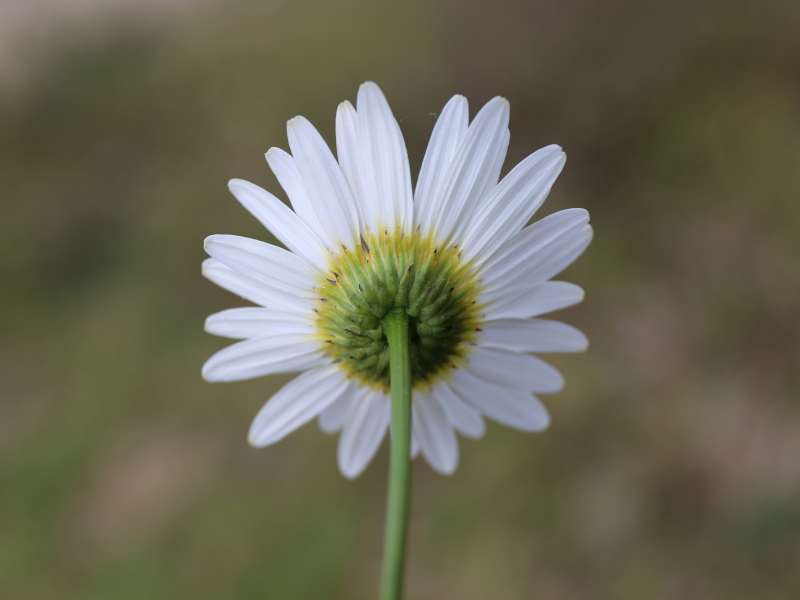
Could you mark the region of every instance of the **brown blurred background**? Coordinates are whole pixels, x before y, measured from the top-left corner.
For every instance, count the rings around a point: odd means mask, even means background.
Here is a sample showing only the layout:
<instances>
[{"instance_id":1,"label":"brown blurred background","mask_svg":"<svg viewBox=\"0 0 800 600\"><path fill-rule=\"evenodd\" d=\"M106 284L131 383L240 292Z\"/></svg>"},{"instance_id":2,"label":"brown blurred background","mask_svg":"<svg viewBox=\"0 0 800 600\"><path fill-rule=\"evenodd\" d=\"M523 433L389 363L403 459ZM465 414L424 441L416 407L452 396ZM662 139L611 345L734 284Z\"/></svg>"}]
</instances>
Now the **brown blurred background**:
<instances>
[{"instance_id":1,"label":"brown blurred background","mask_svg":"<svg viewBox=\"0 0 800 600\"><path fill-rule=\"evenodd\" d=\"M219 386L201 382L200 365L223 341L202 333L203 317L239 301L199 277L203 238L212 232L267 236L228 194L226 179L240 176L279 191L262 158L269 145L286 146L284 122L304 113L332 140L334 108L368 78L381 83L403 127L415 171L437 112L452 93L465 93L473 111L494 94L512 102L510 165L547 142L564 145L570 161L542 214L574 205L590 209L597 234L589 252L563 276L586 287L587 300L560 316L589 333L590 352L554 360L568 379L564 393L548 399L555 425L544 435L527 435L492 426L482 442L463 441L461 467L452 478L437 477L422 462L415 463L408 599L512 599L790 599L800 597L800 3L795 0L764 2L464 2L246 1L2 0L0 7L0 172L2 176L0 268L0 596L19 599L374 598L379 572L387 449L360 479L348 483L335 469L335 440L308 426L279 445L259 452L246 446L245 433L258 407L286 377Z\"/></svg>"}]
</instances>

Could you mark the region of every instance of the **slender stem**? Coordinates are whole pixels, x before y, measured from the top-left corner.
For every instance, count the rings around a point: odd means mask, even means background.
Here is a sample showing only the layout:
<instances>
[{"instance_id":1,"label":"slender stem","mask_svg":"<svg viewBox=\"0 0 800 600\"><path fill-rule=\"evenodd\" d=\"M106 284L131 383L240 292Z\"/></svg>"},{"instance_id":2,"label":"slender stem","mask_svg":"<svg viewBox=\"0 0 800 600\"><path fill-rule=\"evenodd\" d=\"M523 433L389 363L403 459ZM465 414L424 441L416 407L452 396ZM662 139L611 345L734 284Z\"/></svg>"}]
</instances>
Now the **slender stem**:
<instances>
[{"instance_id":1,"label":"slender stem","mask_svg":"<svg viewBox=\"0 0 800 600\"><path fill-rule=\"evenodd\" d=\"M402 596L403 577L405 564L405 554L409 509L410 485L411 395L411 380L408 315L404 312L394 310L383 319L384 332L389 343L391 400L391 439L390 470L387 505L383 570L381 588L381 600L400 600Z\"/></svg>"}]
</instances>

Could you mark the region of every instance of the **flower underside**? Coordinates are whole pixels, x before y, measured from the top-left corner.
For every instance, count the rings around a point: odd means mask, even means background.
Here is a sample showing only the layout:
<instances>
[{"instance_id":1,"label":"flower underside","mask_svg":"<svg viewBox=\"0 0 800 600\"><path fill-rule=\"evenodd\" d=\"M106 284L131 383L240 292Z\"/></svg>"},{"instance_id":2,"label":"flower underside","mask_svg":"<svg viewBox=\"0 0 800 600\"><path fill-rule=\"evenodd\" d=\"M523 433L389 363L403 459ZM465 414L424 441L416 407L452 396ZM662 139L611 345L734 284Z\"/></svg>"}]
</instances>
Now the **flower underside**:
<instances>
[{"instance_id":1,"label":"flower underside","mask_svg":"<svg viewBox=\"0 0 800 600\"><path fill-rule=\"evenodd\" d=\"M386 231L362 237L354 249L344 249L332 260L330 270L318 286L319 302L315 309L317 329L327 352L350 376L375 389L389 390L389 351L382 323L389 311L403 311L409 316L412 381L416 388L428 386L458 366L467 355L479 329L481 312L478 300L480 289L479 281L472 266L461 260L458 246L439 246L430 238L419 234Z\"/></svg>"}]
</instances>

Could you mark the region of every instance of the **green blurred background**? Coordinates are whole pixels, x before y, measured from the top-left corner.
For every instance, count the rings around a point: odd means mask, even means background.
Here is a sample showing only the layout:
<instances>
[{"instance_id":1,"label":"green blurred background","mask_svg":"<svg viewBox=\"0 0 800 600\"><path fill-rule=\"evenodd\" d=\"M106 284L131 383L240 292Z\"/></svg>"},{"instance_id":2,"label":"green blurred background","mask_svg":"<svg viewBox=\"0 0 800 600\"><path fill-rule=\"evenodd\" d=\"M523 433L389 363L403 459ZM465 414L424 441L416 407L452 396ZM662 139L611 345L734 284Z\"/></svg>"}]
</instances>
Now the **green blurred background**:
<instances>
[{"instance_id":1,"label":"green blurred background","mask_svg":"<svg viewBox=\"0 0 800 600\"><path fill-rule=\"evenodd\" d=\"M436 476L419 460L415 466L407 598L787 599L800 597L800 2L763 2L464 2L245 1L3 0L0 10L0 167L2 177L0 269L0 596L23 599L319 598L374 599L379 574L387 448L360 479L348 483L335 469L335 440L310 425L273 448L257 451L246 445L245 433L257 409L286 377L215 386L200 381L200 365L223 341L202 333L204 316L240 302L201 278L202 239L211 232L267 236L225 190L229 177L244 177L279 192L262 156L268 146L285 146L285 120L304 113L332 140L335 106L367 78L380 82L402 124L415 172L437 112L453 92L467 95L473 111L494 94L505 95L512 103L510 165L547 142L564 145L570 161L542 213L577 205L590 209L597 234L589 252L563 276L588 290L585 303L559 315L589 333L589 353L555 358L569 382L563 393L547 400L555 421L547 434L527 435L492 426L483 441L463 441L461 466L452 478Z\"/></svg>"}]
</instances>

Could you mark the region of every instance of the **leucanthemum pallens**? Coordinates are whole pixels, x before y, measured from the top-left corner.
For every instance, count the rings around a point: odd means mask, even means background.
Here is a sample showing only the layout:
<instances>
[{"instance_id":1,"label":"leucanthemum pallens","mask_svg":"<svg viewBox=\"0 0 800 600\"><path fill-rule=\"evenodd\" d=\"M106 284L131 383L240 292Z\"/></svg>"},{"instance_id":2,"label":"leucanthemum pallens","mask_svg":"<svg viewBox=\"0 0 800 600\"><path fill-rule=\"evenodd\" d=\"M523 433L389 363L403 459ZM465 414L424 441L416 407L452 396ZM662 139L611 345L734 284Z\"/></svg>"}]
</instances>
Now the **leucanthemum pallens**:
<instances>
[{"instance_id":1,"label":"leucanthemum pallens","mask_svg":"<svg viewBox=\"0 0 800 600\"><path fill-rule=\"evenodd\" d=\"M286 248L235 235L212 235L206 239L205 277L258 306L225 310L208 317L205 330L216 335L241 340L211 356L201 371L207 381L237 381L285 372L303 372L267 401L250 427L249 442L258 447L270 445L316 417L323 432L339 432L338 461L341 472L350 479L360 474L375 454L390 425L388 349L381 321L389 311L403 310L409 318L412 383L412 456L420 452L439 473L453 473L459 460L456 433L475 439L485 434L484 417L526 432L546 429L550 416L537 395L561 391L563 376L533 353L584 351L588 342L583 334L569 325L537 317L582 301L583 291L574 284L550 280L581 255L593 236L588 213L582 209L566 209L525 226L544 201L567 159L559 146L551 145L535 151L499 180L509 141L509 103L501 97L490 100L470 122L466 98L454 95L437 118L413 193L407 153L401 131L379 87L370 81L359 88L356 106L343 101L336 113L336 157L309 120L298 116L287 123L290 153L272 147L265 158L289 198L291 209L266 190L241 179L229 181L230 191Z\"/></svg>"}]
</instances>

